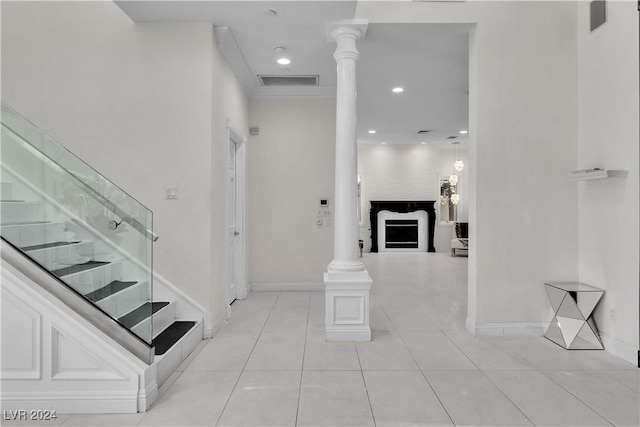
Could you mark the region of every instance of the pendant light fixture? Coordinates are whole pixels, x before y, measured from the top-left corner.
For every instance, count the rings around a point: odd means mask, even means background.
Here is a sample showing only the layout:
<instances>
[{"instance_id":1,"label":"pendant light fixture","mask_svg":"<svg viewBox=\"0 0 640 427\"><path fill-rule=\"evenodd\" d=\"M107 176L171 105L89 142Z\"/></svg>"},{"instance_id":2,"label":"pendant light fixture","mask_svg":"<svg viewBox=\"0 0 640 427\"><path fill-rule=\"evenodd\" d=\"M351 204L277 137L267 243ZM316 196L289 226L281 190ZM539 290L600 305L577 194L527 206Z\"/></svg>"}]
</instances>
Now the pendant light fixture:
<instances>
[{"instance_id":1,"label":"pendant light fixture","mask_svg":"<svg viewBox=\"0 0 640 427\"><path fill-rule=\"evenodd\" d=\"M464 163L460 158L459 140L452 143L457 146L456 147L456 156L457 160L454 163L454 167L458 172L462 171L464 167Z\"/></svg>"},{"instance_id":2,"label":"pendant light fixture","mask_svg":"<svg viewBox=\"0 0 640 427\"><path fill-rule=\"evenodd\" d=\"M450 193L449 198L450 204L456 205L459 203L460 199L459 195L457 191L457 185L459 181L459 177L454 171L449 177ZM459 141L452 141L452 143L455 147L455 156L458 160L454 161L454 167L457 172L461 171L464 166L463 162L459 159Z\"/></svg>"}]
</instances>

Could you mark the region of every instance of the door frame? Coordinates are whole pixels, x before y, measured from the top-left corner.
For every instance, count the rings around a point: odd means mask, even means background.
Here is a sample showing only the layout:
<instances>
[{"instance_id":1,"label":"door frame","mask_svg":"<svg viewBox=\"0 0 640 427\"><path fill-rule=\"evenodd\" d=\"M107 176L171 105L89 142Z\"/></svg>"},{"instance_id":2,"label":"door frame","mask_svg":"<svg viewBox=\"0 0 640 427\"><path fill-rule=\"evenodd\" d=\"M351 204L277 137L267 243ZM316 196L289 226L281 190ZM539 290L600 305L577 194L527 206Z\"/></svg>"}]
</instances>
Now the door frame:
<instances>
[{"instance_id":1,"label":"door frame","mask_svg":"<svg viewBox=\"0 0 640 427\"><path fill-rule=\"evenodd\" d=\"M248 294L246 267L246 249L247 245L246 226L246 143L246 137L231 124L230 120L227 120L226 129L226 136L227 147L231 143L235 143L236 147L236 163L235 167L236 179L236 195L235 199L236 203L235 210L236 217L235 221L236 229L239 233L235 246L235 250L233 267L235 271L234 276L236 280L236 299L246 299ZM228 148L227 151L227 166L230 161L230 154ZM230 221L227 216L226 221L227 227ZM226 285L228 291L228 279ZM233 254L227 254L228 257Z\"/></svg>"}]
</instances>

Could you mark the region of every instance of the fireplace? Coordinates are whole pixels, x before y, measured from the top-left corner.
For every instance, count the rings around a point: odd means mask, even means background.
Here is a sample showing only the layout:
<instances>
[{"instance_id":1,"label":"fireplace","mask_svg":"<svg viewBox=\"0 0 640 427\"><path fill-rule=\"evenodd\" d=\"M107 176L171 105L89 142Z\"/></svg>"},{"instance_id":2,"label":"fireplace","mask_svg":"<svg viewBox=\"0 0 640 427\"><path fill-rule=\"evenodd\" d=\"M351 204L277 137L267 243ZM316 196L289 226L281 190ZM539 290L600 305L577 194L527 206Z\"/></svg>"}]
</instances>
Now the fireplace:
<instances>
[{"instance_id":1,"label":"fireplace","mask_svg":"<svg viewBox=\"0 0 640 427\"><path fill-rule=\"evenodd\" d=\"M379 235L380 237L380 250L396 251L401 250L435 252L434 242L435 218L435 201L371 201L370 218L372 243L371 252L379 252ZM387 229L386 224L388 220L395 221L416 221L418 227L405 227L406 223L390 223L396 225L391 227L391 245L387 246ZM418 248L412 243L404 243L405 248L401 242L413 242L418 241ZM404 237L398 237L396 233L405 233ZM412 238L414 232L418 234L416 239ZM403 225L403 227L397 227L397 225Z\"/></svg>"},{"instance_id":2,"label":"fireplace","mask_svg":"<svg viewBox=\"0 0 640 427\"><path fill-rule=\"evenodd\" d=\"M385 248L406 249L419 249L418 219L412 219L405 220L401 219L387 219L384 224L385 226L385 238L384 240Z\"/></svg>"}]
</instances>

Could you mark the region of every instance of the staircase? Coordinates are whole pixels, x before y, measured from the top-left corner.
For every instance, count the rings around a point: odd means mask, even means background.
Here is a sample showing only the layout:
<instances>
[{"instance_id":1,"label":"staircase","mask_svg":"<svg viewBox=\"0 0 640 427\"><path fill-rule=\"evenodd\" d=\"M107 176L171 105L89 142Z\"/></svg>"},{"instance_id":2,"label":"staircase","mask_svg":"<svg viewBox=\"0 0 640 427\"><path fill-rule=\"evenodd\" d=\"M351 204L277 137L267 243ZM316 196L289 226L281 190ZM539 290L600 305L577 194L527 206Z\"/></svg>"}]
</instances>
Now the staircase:
<instances>
[{"instance_id":1,"label":"staircase","mask_svg":"<svg viewBox=\"0 0 640 427\"><path fill-rule=\"evenodd\" d=\"M152 393L138 390L136 400L140 403L140 394L148 393L144 403L93 407L63 403L61 407L67 413L84 413L97 411L107 406L106 412L145 411L151 404L157 390L195 348L204 336L204 310L171 285L158 278L151 268L153 242L157 238L151 230L151 212L62 148L56 146L52 155L51 140L38 129L3 104L2 129L2 163L0 189L0 233L2 240L28 258L35 269L43 269L88 304L98 308L97 313L111 321L102 331L108 336L130 335L146 344L153 355L144 361L147 367L133 360L129 383L152 389ZM25 357L35 358L43 393L48 393L69 379L60 392L76 386L78 379L91 379L97 383L104 380L105 394L109 395L111 376L128 377L115 361L120 356L102 357L98 350L102 344L93 347L77 342L84 349L72 352L63 349L64 337L45 345L39 345L45 335L40 327L31 329L35 343L23 351L3 350L2 376L3 380L3 409L26 409L25 390L38 394L38 382L20 383ZM19 306L31 307L30 296L14 289L17 303L7 309L3 300L3 325L15 324L15 328L3 327L3 347L10 345L8 336L26 324L7 317L4 312L20 311ZM58 307L56 312L46 313L37 312L30 316L42 324L51 319L52 331L69 331L70 336L75 334L72 328L58 327L55 323L71 317L82 323L74 313L62 313ZM60 366L59 370L52 369L48 379L45 359ZM126 353L126 349L118 346L107 338L108 346L121 353ZM77 325L79 329L90 331L92 319L88 319L86 325ZM63 371L75 372L72 376L59 374ZM154 294L163 295L161 300L153 299ZM32 355L34 345L41 353ZM123 354L126 360L131 360L131 354ZM62 311L74 310L63 306ZM70 340L87 340L77 337Z\"/></svg>"}]
</instances>

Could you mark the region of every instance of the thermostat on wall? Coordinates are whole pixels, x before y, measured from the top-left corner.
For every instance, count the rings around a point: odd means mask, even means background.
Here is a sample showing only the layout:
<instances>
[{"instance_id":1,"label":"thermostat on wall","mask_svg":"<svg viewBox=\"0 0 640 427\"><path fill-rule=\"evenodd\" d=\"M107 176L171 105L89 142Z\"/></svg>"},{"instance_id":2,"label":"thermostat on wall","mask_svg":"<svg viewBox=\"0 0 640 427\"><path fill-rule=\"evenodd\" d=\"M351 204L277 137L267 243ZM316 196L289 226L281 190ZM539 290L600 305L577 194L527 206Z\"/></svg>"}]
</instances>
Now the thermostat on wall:
<instances>
[{"instance_id":1,"label":"thermostat on wall","mask_svg":"<svg viewBox=\"0 0 640 427\"><path fill-rule=\"evenodd\" d=\"M329 200L327 199L320 199L320 207L323 208L329 207Z\"/></svg>"}]
</instances>

